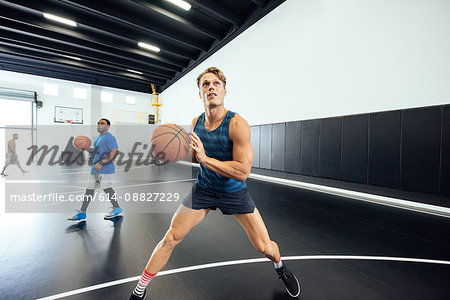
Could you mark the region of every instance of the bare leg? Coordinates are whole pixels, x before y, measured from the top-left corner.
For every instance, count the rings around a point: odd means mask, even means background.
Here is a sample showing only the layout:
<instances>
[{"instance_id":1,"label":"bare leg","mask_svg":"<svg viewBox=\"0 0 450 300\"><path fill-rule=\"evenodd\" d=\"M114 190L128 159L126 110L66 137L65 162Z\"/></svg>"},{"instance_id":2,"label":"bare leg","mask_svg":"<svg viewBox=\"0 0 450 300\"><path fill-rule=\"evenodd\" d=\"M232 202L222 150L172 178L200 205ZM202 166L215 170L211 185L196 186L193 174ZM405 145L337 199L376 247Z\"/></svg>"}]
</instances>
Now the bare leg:
<instances>
[{"instance_id":1,"label":"bare leg","mask_svg":"<svg viewBox=\"0 0 450 300\"><path fill-rule=\"evenodd\" d=\"M254 247L268 258L275 263L279 263L281 258L278 246L275 242L270 240L267 230L261 217L258 210L256 208L253 214L246 214L236 215L236 218L241 225L246 231L251 242ZM288 293L293 297L297 297L300 293L300 285L294 274L283 264L279 267L275 267L274 263L275 270L284 284Z\"/></svg>"},{"instance_id":2,"label":"bare leg","mask_svg":"<svg viewBox=\"0 0 450 300\"><path fill-rule=\"evenodd\" d=\"M17 164L19 168L22 172L26 172L25 171L21 166L20 163Z\"/></svg>"},{"instance_id":3,"label":"bare leg","mask_svg":"<svg viewBox=\"0 0 450 300\"><path fill-rule=\"evenodd\" d=\"M275 242L270 240L267 230L259 211L255 208L254 212L250 214L243 214L235 215L236 219L241 225L247 233L250 241L255 248L257 250L262 253L273 262L279 262L281 257L278 246Z\"/></svg>"},{"instance_id":4,"label":"bare leg","mask_svg":"<svg viewBox=\"0 0 450 300\"><path fill-rule=\"evenodd\" d=\"M155 274L161 270L165 265L170 257L172 252L176 245L180 243L190 230L202 221L209 211L209 209L193 210L182 205L181 205L173 216L169 230L166 233L164 237L155 248L145 269L146 269L148 273Z\"/></svg>"}]
</instances>

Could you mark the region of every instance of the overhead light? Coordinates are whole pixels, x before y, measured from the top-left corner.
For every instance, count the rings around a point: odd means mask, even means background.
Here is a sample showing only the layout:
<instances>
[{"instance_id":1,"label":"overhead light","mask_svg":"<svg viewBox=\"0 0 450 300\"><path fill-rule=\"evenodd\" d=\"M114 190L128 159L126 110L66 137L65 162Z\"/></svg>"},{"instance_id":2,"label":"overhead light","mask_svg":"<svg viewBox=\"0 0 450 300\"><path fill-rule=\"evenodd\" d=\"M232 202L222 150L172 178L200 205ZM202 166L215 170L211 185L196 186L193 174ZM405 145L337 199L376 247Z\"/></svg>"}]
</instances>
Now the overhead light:
<instances>
[{"instance_id":1,"label":"overhead light","mask_svg":"<svg viewBox=\"0 0 450 300\"><path fill-rule=\"evenodd\" d=\"M151 51L160 52L160 48L157 47L152 45L141 42L139 42L138 45L139 46L143 48L151 50Z\"/></svg>"},{"instance_id":2,"label":"overhead light","mask_svg":"<svg viewBox=\"0 0 450 300\"><path fill-rule=\"evenodd\" d=\"M62 56L75 60L81 61L81 58L72 56L64 55Z\"/></svg>"},{"instance_id":3,"label":"overhead light","mask_svg":"<svg viewBox=\"0 0 450 300\"><path fill-rule=\"evenodd\" d=\"M191 7L191 5L185 1L181 0L166 0L182 8L187 11L189 11Z\"/></svg>"},{"instance_id":4,"label":"overhead light","mask_svg":"<svg viewBox=\"0 0 450 300\"><path fill-rule=\"evenodd\" d=\"M127 69L127 71L138 74L143 75L143 73L142 72L129 69Z\"/></svg>"},{"instance_id":5,"label":"overhead light","mask_svg":"<svg viewBox=\"0 0 450 300\"><path fill-rule=\"evenodd\" d=\"M43 13L44 17L48 19L63 23L68 25L76 27L77 25L77 23L71 20L67 19L61 17L46 13Z\"/></svg>"}]
</instances>

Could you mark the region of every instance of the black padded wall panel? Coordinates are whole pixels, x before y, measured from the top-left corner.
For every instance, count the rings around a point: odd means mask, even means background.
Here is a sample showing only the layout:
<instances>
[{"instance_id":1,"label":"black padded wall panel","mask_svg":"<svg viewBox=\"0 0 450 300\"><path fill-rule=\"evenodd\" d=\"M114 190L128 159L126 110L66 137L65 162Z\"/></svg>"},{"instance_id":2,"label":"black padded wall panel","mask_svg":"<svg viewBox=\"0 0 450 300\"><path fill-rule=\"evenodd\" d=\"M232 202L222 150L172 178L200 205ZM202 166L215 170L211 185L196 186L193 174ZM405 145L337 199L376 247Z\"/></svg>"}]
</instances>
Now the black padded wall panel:
<instances>
[{"instance_id":1,"label":"black padded wall panel","mask_svg":"<svg viewBox=\"0 0 450 300\"><path fill-rule=\"evenodd\" d=\"M252 126L251 129L251 141L253 152L253 158L252 167L254 167L259 168L260 154L259 156L260 146L260 126Z\"/></svg>"},{"instance_id":2,"label":"black padded wall panel","mask_svg":"<svg viewBox=\"0 0 450 300\"><path fill-rule=\"evenodd\" d=\"M272 154L271 156L272 150L271 152L272 142L272 125L268 124L270 125L261 125L260 128L260 168L269 169L271 169L271 162Z\"/></svg>"},{"instance_id":3,"label":"black padded wall panel","mask_svg":"<svg viewBox=\"0 0 450 300\"><path fill-rule=\"evenodd\" d=\"M442 121L442 137L441 139L442 143L441 166L440 191L440 195L450 196L450 105L443 106L442 111L443 118Z\"/></svg>"},{"instance_id":4,"label":"black padded wall panel","mask_svg":"<svg viewBox=\"0 0 450 300\"><path fill-rule=\"evenodd\" d=\"M342 129L342 118L332 118L324 119L320 120L320 139L319 162L319 176L321 177L334 179L339 180L341 177L341 151Z\"/></svg>"},{"instance_id":5,"label":"black padded wall panel","mask_svg":"<svg viewBox=\"0 0 450 300\"><path fill-rule=\"evenodd\" d=\"M369 119L369 169L368 184L394 188L399 188L400 176L400 157L401 135L401 111L389 111L370 114Z\"/></svg>"},{"instance_id":6,"label":"black padded wall panel","mask_svg":"<svg viewBox=\"0 0 450 300\"><path fill-rule=\"evenodd\" d=\"M319 176L319 140L320 124L319 120L308 120L302 122L301 129L301 166L300 173L304 175L313 176Z\"/></svg>"},{"instance_id":7,"label":"black padded wall panel","mask_svg":"<svg viewBox=\"0 0 450 300\"><path fill-rule=\"evenodd\" d=\"M347 181L361 183L367 183L367 173L368 151L368 114L361 115L356 115L343 117L343 129L342 152L342 180Z\"/></svg>"},{"instance_id":8,"label":"black padded wall panel","mask_svg":"<svg viewBox=\"0 0 450 300\"><path fill-rule=\"evenodd\" d=\"M273 124L272 129L272 157L271 166L272 170L283 171L286 169L284 164L285 160L285 122L280 124Z\"/></svg>"},{"instance_id":9,"label":"black padded wall panel","mask_svg":"<svg viewBox=\"0 0 450 300\"><path fill-rule=\"evenodd\" d=\"M401 166L401 188L407 190L430 193L439 193L439 175L440 153L441 127L441 107L428 107L426 108L403 110L402 139L402 149L401 153L402 157Z\"/></svg>"},{"instance_id":10,"label":"black padded wall panel","mask_svg":"<svg viewBox=\"0 0 450 300\"><path fill-rule=\"evenodd\" d=\"M301 121L296 122L290 122L286 123L286 129L285 127L286 132L285 151L285 171L292 173L300 173L300 164L301 150L300 152Z\"/></svg>"}]
</instances>

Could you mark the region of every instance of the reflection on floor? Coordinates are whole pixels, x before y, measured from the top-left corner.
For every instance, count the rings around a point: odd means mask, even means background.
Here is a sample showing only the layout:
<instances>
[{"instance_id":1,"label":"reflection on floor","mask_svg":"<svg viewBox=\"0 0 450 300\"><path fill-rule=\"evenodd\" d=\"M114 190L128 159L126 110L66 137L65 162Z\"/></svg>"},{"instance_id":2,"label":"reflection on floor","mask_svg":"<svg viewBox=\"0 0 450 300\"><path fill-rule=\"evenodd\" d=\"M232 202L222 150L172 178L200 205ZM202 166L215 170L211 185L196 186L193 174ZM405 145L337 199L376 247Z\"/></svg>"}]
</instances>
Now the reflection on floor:
<instances>
[{"instance_id":1,"label":"reflection on floor","mask_svg":"<svg viewBox=\"0 0 450 300\"><path fill-rule=\"evenodd\" d=\"M113 220L104 220L101 211L106 212L108 205L104 203L95 203L89 208L87 222L71 224L64 220L68 212L9 214L1 215L0 230L2 241L0 248L0 294L2 299L36 299L116 280L134 277L140 274L152 251L167 229L173 212L140 213L133 209L132 201L124 205L124 216ZM273 239L278 243L283 256L345 255L418 258L450 261L450 219L403 210L248 179L249 189ZM285 261L300 279L302 284L301 299L450 299L450 265L412 262L344 259L310 259ZM150 299L290 299L274 271L271 262L261 262L222 266L166 275L155 278L148 290ZM196 227L176 249L164 270L168 270L211 263L263 257L251 245L245 233L234 218L215 211L209 214L201 224ZM178 171L175 167L161 176L154 169L142 168L125 173L118 171L115 179L118 193L146 193L154 187L148 183L172 181L164 185L166 190L177 189ZM128 282L69 296L64 299L127 299L137 281ZM70 178L82 189L86 176L85 169ZM77 173L77 170L66 170L66 173ZM189 187L194 181L184 182Z\"/></svg>"}]
</instances>

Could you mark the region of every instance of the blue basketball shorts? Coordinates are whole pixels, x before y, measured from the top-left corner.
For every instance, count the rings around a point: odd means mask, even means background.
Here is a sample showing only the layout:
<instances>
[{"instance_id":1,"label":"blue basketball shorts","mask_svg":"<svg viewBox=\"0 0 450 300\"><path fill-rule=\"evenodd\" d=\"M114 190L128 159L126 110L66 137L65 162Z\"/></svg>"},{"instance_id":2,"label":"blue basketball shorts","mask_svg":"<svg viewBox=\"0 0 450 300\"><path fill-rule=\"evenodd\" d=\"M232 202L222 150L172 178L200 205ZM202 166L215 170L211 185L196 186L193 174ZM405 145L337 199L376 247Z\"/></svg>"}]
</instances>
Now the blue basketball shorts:
<instances>
[{"instance_id":1,"label":"blue basketball shorts","mask_svg":"<svg viewBox=\"0 0 450 300\"><path fill-rule=\"evenodd\" d=\"M224 215L243 214L253 213L255 208L255 204L248 191L247 187L239 191L230 193L224 192L218 192L204 189L195 184L194 183L191 193L184 199L183 204L187 207L195 210L204 209L210 209L215 210L218 208Z\"/></svg>"}]
</instances>

